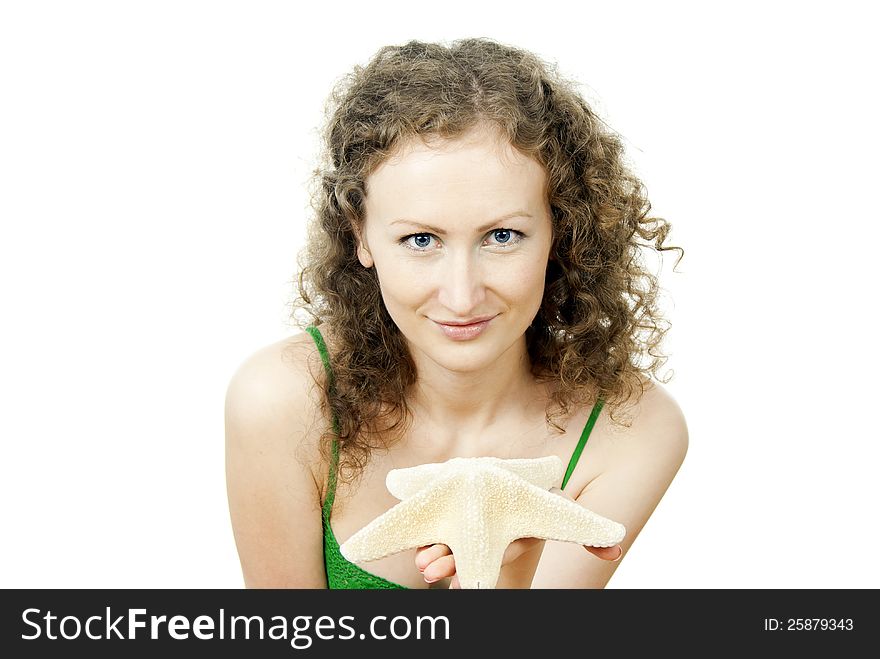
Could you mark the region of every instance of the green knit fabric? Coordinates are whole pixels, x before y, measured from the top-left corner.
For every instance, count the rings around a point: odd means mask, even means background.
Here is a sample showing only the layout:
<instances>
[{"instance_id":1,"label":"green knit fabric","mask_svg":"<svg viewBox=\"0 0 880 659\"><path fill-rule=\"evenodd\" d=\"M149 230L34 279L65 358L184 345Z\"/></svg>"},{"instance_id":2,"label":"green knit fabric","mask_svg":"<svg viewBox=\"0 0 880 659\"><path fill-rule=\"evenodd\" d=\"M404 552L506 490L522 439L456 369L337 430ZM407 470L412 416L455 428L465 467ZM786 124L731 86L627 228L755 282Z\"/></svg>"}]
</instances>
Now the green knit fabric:
<instances>
[{"instance_id":1,"label":"green knit fabric","mask_svg":"<svg viewBox=\"0 0 880 659\"><path fill-rule=\"evenodd\" d=\"M324 535L324 559L328 588L333 589L408 589L406 587L369 572L344 558L339 549L339 545L330 524L330 517L335 496L337 470L339 461L338 442L334 439L329 475L327 496L322 506L322 516ZM582 432L579 442L572 455L561 486L564 489L576 465L603 405L604 401L600 398L595 404L590 417ZM334 378L326 345L320 332L316 326L309 325L306 329L315 341L328 376L329 388L332 393L335 387ZM334 432L338 438L339 430L338 421L334 414L332 421Z\"/></svg>"}]
</instances>

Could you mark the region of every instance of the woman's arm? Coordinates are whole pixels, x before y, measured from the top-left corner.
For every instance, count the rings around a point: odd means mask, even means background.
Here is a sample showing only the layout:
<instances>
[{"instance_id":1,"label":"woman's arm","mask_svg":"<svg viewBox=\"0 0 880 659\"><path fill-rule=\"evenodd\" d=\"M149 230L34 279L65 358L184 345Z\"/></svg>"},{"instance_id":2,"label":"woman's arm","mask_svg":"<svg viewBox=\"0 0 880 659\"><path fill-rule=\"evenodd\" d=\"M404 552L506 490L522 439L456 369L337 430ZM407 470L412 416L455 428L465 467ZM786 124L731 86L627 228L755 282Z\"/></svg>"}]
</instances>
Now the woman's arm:
<instances>
[{"instance_id":1,"label":"woman's arm","mask_svg":"<svg viewBox=\"0 0 880 659\"><path fill-rule=\"evenodd\" d=\"M675 400L661 385L654 383L645 392L637 407L631 428L609 439L608 467L579 493L570 493L584 507L626 526L626 536L620 543L625 555L665 493L682 464L688 448L688 431L684 415ZM620 563L599 559L579 545L556 542L546 542L531 588L604 588Z\"/></svg>"},{"instance_id":2,"label":"woman's arm","mask_svg":"<svg viewBox=\"0 0 880 659\"><path fill-rule=\"evenodd\" d=\"M326 579L323 562L321 507L321 481L316 472L322 463L318 454L315 430L323 427L315 417L317 407L314 400L313 383L303 360L290 357L304 352L295 337L259 350L242 363L228 385L225 404L225 437L227 493L232 526L245 584L249 588L326 588Z\"/></svg>"}]
</instances>

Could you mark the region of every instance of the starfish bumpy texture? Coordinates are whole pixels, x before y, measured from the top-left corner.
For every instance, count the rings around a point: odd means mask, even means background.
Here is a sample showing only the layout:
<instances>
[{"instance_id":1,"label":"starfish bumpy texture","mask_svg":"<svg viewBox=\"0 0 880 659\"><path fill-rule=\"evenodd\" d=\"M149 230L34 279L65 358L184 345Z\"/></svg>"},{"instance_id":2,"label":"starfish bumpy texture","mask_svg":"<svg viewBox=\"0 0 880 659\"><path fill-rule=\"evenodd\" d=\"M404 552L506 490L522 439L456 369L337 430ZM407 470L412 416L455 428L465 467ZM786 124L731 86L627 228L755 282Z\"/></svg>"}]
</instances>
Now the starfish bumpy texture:
<instances>
[{"instance_id":1,"label":"starfish bumpy texture","mask_svg":"<svg viewBox=\"0 0 880 659\"><path fill-rule=\"evenodd\" d=\"M599 547L613 546L622 540L626 531L623 525L594 513L572 500L548 491L562 476L564 465L557 455L534 459L503 459L491 457L462 458L389 471L386 480L387 488L400 502L358 531L340 546L341 554L351 562L376 560L411 548L440 543L449 546L455 558L456 572L462 588L495 589L506 547L517 538L533 537Z\"/></svg>"}]
</instances>

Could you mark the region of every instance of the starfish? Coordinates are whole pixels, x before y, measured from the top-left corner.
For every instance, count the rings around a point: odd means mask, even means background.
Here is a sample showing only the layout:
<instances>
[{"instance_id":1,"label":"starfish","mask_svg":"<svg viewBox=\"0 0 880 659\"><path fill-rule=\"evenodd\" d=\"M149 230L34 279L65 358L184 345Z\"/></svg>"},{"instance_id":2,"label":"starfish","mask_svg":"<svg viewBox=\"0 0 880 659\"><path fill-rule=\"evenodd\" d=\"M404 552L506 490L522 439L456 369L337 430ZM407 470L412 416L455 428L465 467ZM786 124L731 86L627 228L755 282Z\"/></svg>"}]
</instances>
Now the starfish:
<instances>
[{"instance_id":1,"label":"starfish","mask_svg":"<svg viewBox=\"0 0 880 659\"><path fill-rule=\"evenodd\" d=\"M462 588L495 589L506 547L514 540L528 536L598 547L613 546L622 540L626 531L623 525L594 513L572 500L548 491L563 475L563 463L556 455L533 459L504 459L493 457L453 458L443 463L433 463L389 471L385 486L400 502L359 530L340 546L341 554L351 562L376 560L411 548L440 543L449 546L455 558L457 576Z\"/></svg>"}]
</instances>

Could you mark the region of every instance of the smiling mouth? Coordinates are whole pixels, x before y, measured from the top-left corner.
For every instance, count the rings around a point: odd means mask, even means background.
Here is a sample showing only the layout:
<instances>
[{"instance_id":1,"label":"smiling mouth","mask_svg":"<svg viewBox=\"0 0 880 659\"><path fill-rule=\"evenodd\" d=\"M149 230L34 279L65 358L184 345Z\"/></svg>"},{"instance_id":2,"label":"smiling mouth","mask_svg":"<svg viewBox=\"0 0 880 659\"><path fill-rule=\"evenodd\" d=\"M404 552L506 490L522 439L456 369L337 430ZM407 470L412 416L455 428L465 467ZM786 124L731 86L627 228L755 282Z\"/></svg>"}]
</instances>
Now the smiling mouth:
<instances>
[{"instance_id":1,"label":"smiling mouth","mask_svg":"<svg viewBox=\"0 0 880 659\"><path fill-rule=\"evenodd\" d=\"M446 337L454 341L469 341L475 339L483 334L490 326L492 321L497 315L486 319L462 325L454 325L441 323L434 321Z\"/></svg>"},{"instance_id":2,"label":"smiling mouth","mask_svg":"<svg viewBox=\"0 0 880 659\"><path fill-rule=\"evenodd\" d=\"M485 316L487 317L478 318L468 321L452 321L448 322L438 321L433 321L441 325L444 325L452 327L461 326L467 326L476 324L490 320L496 316Z\"/></svg>"}]
</instances>

